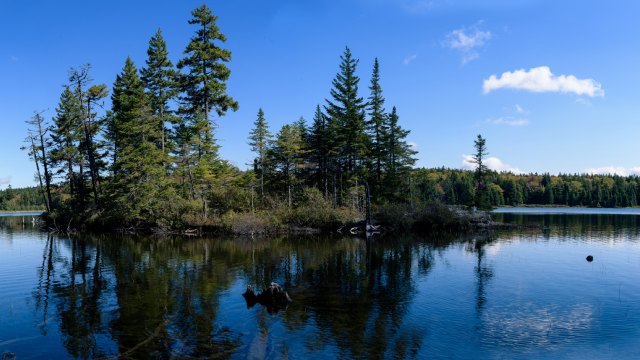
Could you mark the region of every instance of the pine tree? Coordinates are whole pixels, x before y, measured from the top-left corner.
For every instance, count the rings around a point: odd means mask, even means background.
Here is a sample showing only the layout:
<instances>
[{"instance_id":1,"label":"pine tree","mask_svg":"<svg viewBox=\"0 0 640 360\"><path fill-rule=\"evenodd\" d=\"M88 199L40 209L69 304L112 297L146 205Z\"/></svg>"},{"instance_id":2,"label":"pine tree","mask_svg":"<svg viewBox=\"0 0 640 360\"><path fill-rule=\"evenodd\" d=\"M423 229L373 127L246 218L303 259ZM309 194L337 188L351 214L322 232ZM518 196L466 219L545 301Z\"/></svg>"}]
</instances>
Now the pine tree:
<instances>
[{"instance_id":1,"label":"pine tree","mask_svg":"<svg viewBox=\"0 0 640 360\"><path fill-rule=\"evenodd\" d=\"M166 145L166 134L165 123L176 121L171 118L168 103L177 96L177 85L176 81L177 73L174 69L172 63L168 58L168 53L165 41L163 37L160 29L158 29L155 35L150 39L147 53L146 68L141 69L141 78L144 83L148 93L150 107L154 116L157 120L157 126L160 131L160 146L164 154L168 153L165 147Z\"/></svg>"},{"instance_id":2,"label":"pine tree","mask_svg":"<svg viewBox=\"0 0 640 360\"><path fill-rule=\"evenodd\" d=\"M331 133L331 152L337 156L334 166L334 174L340 178L340 189L345 188L342 179L348 181L355 180L357 183L358 171L362 170L360 166L367 152L370 140L365 132L365 104L363 98L358 96L358 84L360 79L356 74L357 60L353 58L348 46L341 58L340 71L332 82L333 87L330 92L332 100L327 99L325 109L329 119L329 125Z\"/></svg>"},{"instance_id":3,"label":"pine tree","mask_svg":"<svg viewBox=\"0 0 640 360\"><path fill-rule=\"evenodd\" d=\"M196 138L195 130L187 124L183 122L177 125L172 134L172 140L175 145L174 153L175 151L174 161L175 165L174 174L182 189L182 193L185 198L195 199L195 180L193 174L193 168L197 162L195 150L192 139Z\"/></svg>"},{"instance_id":4,"label":"pine tree","mask_svg":"<svg viewBox=\"0 0 640 360\"><path fill-rule=\"evenodd\" d=\"M405 130L398 124L399 120L396 108L394 105L391 112L386 118L386 124L384 127L387 135L383 138L386 150L386 158L383 167L386 171L386 176L385 186L390 194L400 194L403 190L401 186L404 179L408 177L411 168L415 163L415 157L416 151L412 149L411 145L406 142L406 138L411 131Z\"/></svg>"},{"instance_id":5,"label":"pine tree","mask_svg":"<svg viewBox=\"0 0 640 360\"><path fill-rule=\"evenodd\" d=\"M330 150L329 146L330 142L330 138L327 117L323 114L319 105L317 105L308 141L310 153L310 162L314 164L315 174L314 178L317 186L323 189L325 199L328 199L329 186L329 170Z\"/></svg>"},{"instance_id":6,"label":"pine tree","mask_svg":"<svg viewBox=\"0 0 640 360\"><path fill-rule=\"evenodd\" d=\"M488 152L486 146L486 140L481 135L477 135L474 145L476 152L472 159L472 163L476 164L476 168L474 173L474 177L476 184L476 192L475 205L480 208L483 208L487 206L486 192L487 186L485 182L488 169L487 165L485 164L486 156L488 156Z\"/></svg>"},{"instance_id":7,"label":"pine tree","mask_svg":"<svg viewBox=\"0 0 640 360\"><path fill-rule=\"evenodd\" d=\"M56 109L56 115L53 119L53 124L50 137L52 141L51 158L53 168L57 168L56 174L64 176L68 182L69 193L73 196L75 192L74 184L76 177L74 171L74 167L78 161L78 145L82 137L80 122L81 114L81 109L78 100L74 95L69 86L66 86L60 97L59 105Z\"/></svg>"},{"instance_id":8,"label":"pine tree","mask_svg":"<svg viewBox=\"0 0 640 360\"><path fill-rule=\"evenodd\" d=\"M191 12L193 17L188 23L198 26L196 34L190 41L184 52L186 57L179 61L177 67L188 72L181 77L181 87L184 94L182 101L182 113L191 120L199 138L198 147L198 156L208 155L217 156L217 148L214 143L213 132L210 115L211 110L215 111L218 116L222 116L230 109L234 111L238 109L238 103L226 93L226 82L229 78L231 72L225 64L231 60L231 52L218 46L216 42L226 42L226 37L220 31L216 23L217 18L205 4Z\"/></svg>"},{"instance_id":9,"label":"pine tree","mask_svg":"<svg viewBox=\"0 0 640 360\"><path fill-rule=\"evenodd\" d=\"M375 58L370 88L371 94L368 100L369 120L367 123L367 129L371 138L371 146L370 155L373 162L375 176L373 179L372 189L374 190L374 195L378 193L382 175L382 164L386 148L384 143L385 129L385 114L384 103L385 99L382 95L382 90L379 82L380 80L378 59Z\"/></svg>"},{"instance_id":10,"label":"pine tree","mask_svg":"<svg viewBox=\"0 0 640 360\"><path fill-rule=\"evenodd\" d=\"M256 121L254 123L254 127L250 134L249 141L252 151L257 152L257 157L255 161L254 171L260 175L260 191L261 199L264 200L264 177L266 170L267 151L272 138L272 136L269 130L262 108L260 108L258 112Z\"/></svg>"},{"instance_id":11,"label":"pine tree","mask_svg":"<svg viewBox=\"0 0 640 360\"><path fill-rule=\"evenodd\" d=\"M297 129L298 130L303 141L306 143L308 139L309 135L309 133L305 118L303 116L299 116L301 117L293 124Z\"/></svg>"},{"instance_id":12,"label":"pine tree","mask_svg":"<svg viewBox=\"0 0 640 360\"><path fill-rule=\"evenodd\" d=\"M110 118L115 153L113 167L113 179L110 193L115 212L128 221L152 221L158 212L155 203L158 193L165 188L163 163L164 153L157 145L162 129L159 128L155 117L151 115L151 110L148 105L144 90L144 85L132 60L127 58L122 73L117 76L114 85L112 97L112 114Z\"/></svg>"},{"instance_id":13,"label":"pine tree","mask_svg":"<svg viewBox=\"0 0 640 360\"><path fill-rule=\"evenodd\" d=\"M288 205L292 206L292 188L294 184L298 180L295 173L304 158L305 153L304 144L300 129L296 124L290 125L288 124L283 126L277 136L273 152L275 159L276 166L280 169L286 185L287 193Z\"/></svg>"},{"instance_id":14,"label":"pine tree","mask_svg":"<svg viewBox=\"0 0 640 360\"><path fill-rule=\"evenodd\" d=\"M187 122L179 125L178 143L179 153L179 164L184 167L178 171L183 174L188 174L189 186L192 196L200 198L202 206L202 217L206 219L208 207L208 197L212 194L215 177L215 171L224 165L218 158L218 148L215 142L210 114L213 109L220 118L229 110L238 110L238 103L228 95L226 83L230 75L230 69L224 64L231 60L231 52L218 46L217 42L225 42L226 38L220 31L216 24L217 17L213 15L207 6L203 5L192 12L193 18L188 22L199 27L184 51L186 57L178 62L177 67L187 72L180 77L180 87L183 94L179 111Z\"/></svg>"},{"instance_id":15,"label":"pine tree","mask_svg":"<svg viewBox=\"0 0 640 360\"><path fill-rule=\"evenodd\" d=\"M96 141L96 137L102 130L102 123L97 119L97 115L93 110L95 105L100 105L100 101L108 95L108 91L105 84L93 85L89 86L92 80L89 75L90 66L88 64L76 69L71 69L69 76L69 80L72 91L77 100L81 110L80 120L82 131L84 135L80 145L84 155L84 161L80 162L79 180L80 190L80 200L81 208L83 208L85 200L84 185L84 178L85 174L83 170L85 161L88 163L89 173L95 205L99 206L99 196L98 192L99 184L99 176L101 169L104 165L101 160L103 155L100 152L101 145L99 141Z\"/></svg>"},{"instance_id":16,"label":"pine tree","mask_svg":"<svg viewBox=\"0 0 640 360\"><path fill-rule=\"evenodd\" d=\"M308 149L308 145L310 140L310 130L307 126L306 119L302 116L300 116L299 119L292 124L296 129L299 134L301 143L303 148L301 162L295 169L296 175L301 181L306 181L309 177L310 170L308 166L310 153Z\"/></svg>"}]
</instances>

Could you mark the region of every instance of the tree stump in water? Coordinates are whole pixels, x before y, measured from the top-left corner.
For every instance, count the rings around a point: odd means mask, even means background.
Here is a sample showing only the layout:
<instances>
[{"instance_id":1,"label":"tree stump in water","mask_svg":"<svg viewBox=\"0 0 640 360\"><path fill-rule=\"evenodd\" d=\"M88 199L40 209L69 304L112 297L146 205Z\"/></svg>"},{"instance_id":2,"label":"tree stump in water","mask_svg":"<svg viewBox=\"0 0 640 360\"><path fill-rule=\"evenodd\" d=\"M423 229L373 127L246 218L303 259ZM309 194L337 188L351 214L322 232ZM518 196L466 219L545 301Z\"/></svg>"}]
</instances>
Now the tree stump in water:
<instances>
[{"instance_id":1,"label":"tree stump in water","mask_svg":"<svg viewBox=\"0 0 640 360\"><path fill-rule=\"evenodd\" d=\"M266 307L269 313L274 313L281 309L285 309L292 301L288 294L281 286L276 283L272 282L269 287L265 288L260 294L256 294L251 285L247 285L247 290L243 294L248 308L252 307L257 303L258 303Z\"/></svg>"}]
</instances>

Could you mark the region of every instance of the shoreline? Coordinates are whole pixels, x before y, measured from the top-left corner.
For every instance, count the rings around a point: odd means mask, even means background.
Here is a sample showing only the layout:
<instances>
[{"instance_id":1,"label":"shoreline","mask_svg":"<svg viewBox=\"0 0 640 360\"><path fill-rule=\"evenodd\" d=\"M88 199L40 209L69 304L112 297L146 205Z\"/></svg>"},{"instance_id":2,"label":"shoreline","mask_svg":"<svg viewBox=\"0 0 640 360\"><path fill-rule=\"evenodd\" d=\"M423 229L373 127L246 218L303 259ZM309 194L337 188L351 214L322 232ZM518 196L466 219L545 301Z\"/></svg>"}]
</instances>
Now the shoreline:
<instances>
[{"instance_id":1,"label":"shoreline","mask_svg":"<svg viewBox=\"0 0 640 360\"><path fill-rule=\"evenodd\" d=\"M458 233L471 233L479 231L519 228L523 225L499 222L495 221L490 210L471 210L463 207L440 204L432 204L423 208L412 210L402 206L379 207L372 216L373 220L370 224L366 224L364 217L350 217L334 218L328 221L320 222L316 221L307 223L294 221L290 222L283 221L273 222L267 215L246 213L225 220L213 218L205 223L197 224L184 223L180 228L170 228L144 225L124 227L101 226L95 223L78 221L71 222L67 220L50 218L45 211L40 217L43 231L64 233L143 234L158 236L184 236L191 237L229 235L243 237L269 237L283 235L334 235L338 234L368 237L372 235L409 234L424 234L441 232Z\"/></svg>"}]
</instances>

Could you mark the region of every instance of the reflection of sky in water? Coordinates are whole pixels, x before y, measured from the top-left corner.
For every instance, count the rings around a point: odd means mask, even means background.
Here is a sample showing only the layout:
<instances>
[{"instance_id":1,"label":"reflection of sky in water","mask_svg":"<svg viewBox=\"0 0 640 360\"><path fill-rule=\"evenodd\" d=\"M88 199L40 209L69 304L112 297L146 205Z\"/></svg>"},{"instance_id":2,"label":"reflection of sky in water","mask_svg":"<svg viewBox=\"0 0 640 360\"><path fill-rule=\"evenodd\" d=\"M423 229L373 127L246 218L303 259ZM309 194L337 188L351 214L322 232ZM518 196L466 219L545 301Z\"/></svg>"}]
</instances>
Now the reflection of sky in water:
<instances>
[{"instance_id":1,"label":"reflection of sky in water","mask_svg":"<svg viewBox=\"0 0 640 360\"><path fill-rule=\"evenodd\" d=\"M589 332L593 321L594 312L592 304L575 304L564 310L561 305L552 305L545 307L531 303L525 304L513 304L509 307L498 309L499 308L486 309L482 317L482 324L480 328L480 335L485 346L491 346L516 348L520 351L525 351L529 348L544 346L564 345L581 342L593 335Z\"/></svg>"}]
</instances>

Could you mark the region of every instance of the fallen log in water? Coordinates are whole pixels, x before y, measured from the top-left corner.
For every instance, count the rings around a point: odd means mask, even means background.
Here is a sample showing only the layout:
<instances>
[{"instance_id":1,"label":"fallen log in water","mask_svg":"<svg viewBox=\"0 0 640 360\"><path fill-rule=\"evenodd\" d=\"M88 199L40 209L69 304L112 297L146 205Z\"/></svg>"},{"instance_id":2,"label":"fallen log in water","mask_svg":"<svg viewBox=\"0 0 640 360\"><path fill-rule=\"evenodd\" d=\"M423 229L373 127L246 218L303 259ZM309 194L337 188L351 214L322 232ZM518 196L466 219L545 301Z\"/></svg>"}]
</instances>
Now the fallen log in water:
<instances>
[{"instance_id":1,"label":"fallen log in water","mask_svg":"<svg viewBox=\"0 0 640 360\"><path fill-rule=\"evenodd\" d=\"M272 282L269 287L263 290L260 294L256 294L251 285L247 285L247 290L243 293L248 309L258 303L266 307L270 314L286 308L292 301L288 294L281 286L276 283Z\"/></svg>"}]
</instances>

